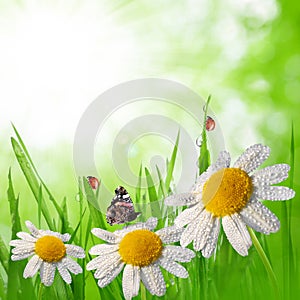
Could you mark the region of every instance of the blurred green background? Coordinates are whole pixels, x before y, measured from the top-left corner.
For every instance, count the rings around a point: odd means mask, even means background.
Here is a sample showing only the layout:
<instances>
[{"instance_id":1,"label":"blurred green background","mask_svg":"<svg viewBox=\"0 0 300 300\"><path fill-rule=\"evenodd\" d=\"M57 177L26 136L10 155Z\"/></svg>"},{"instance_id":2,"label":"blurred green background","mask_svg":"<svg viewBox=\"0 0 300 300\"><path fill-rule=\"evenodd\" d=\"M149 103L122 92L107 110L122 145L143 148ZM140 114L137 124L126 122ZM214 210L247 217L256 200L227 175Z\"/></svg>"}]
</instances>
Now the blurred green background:
<instances>
[{"instance_id":1,"label":"blurred green background","mask_svg":"<svg viewBox=\"0 0 300 300\"><path fill-rule=\"evenodd\" d=\"M180 82L193 89L205 98L212 94L211 107L221 127L227 148L235 157L251 144L261 142L270 146L272 150L267 164L289 162L291 130L293 122L295 141L295 168L294 187L297 193L293 203L291 218L291 233L295 254L295 266L299 269L300 241L299 167L300 117L300 4L295 1L256 0L194 1L60 1L0 1L0 158L0 233L7 243L10 238L10 218L6 193L8 185L7 174L11 166L16 191L20 193L20 208L22 220L31 219L34 223L37 219L32 195L16 162L10 143L12 132L10 121L16 125L26 144L42 177L58 200L67 195L69 207L76 209L77 178L73 168L72 147L74 134L80 117L85 109L100 93L121 82L138 78L151 77L166 78ZM280 280L285 276L280 270L284 261L280 247L281 237L279 233L267 238L272 247L271 258L276 264L274 268ZM281 202L266 204L281 218ZM146 156L144 146L137 149L141 156ZM69 216L76 223L77 214L72 215L72 208ZM166 147L165 157L170 156L170 148ZM111 186L117 186L120 182L112 182ZM141 164L138 159L133 169ZM174 127L174 137L178 129Z\"/></svg>"}]
</instances>

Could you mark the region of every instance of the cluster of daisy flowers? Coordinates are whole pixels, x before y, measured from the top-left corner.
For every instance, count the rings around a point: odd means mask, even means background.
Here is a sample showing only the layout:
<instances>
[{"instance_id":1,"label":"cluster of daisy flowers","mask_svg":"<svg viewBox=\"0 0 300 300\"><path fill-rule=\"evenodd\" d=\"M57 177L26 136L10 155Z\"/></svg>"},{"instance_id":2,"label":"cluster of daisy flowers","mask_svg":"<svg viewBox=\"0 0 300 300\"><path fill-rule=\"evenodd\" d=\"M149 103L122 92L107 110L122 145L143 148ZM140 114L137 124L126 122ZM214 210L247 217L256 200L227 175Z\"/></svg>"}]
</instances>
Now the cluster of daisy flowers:
<instances>
[{"instance_id":1,"label":"cluster of daisy flowers","mask_svg":"<svg viewBox=\"0 0 300 300\"><path fill-rule=\"evenodd\" d=\"M86 270L94 270L94 276L100 288L107 286L123 271L122 280L122 286L125 299L130 299L138 295L141 281L152 295L163 296L167 290L161 268L174 275L181 278L188 278L188 272L179 262L190 262L195 256L195 252L185 247L192 242L194 251L201 251L203 257L209 258L215 251L220 230L221 222L228 240L236 251L242 256L246 256L252 243L247 226L265 234L277 232L281 226L278 218L259 200L287 200L296 196L293 190L283 186L272 186L287 179L290 167L286 164L278 164L255 171L268 157L270 152L269 148L260 144L256 144L248 148L230 168L230 154L226 151L220 152L217 161L209 167L197 180L189 192L170 196L165 199L165 204L172 206L188 206L175 219L173 226L167 227L154 231L157 225L157 219L152 217L145 222L137 223L112 232L99 228L93 228L92 233L106 243L93 246L88 253L97 256L86 264ZM56 269L66 283L70 284L72 279L70 273L77 274L82 272L80 265L69 257L84 258L85 254L83 248L65 243L70 239L70 234L62 234L47 230L39 230L28 220L25 224L31 233L20 232L16 235L21 239L11 240L12 252L11 260L20 260L33 256L26 265L23 276L27 278L32 277L40 270L41 283L49 287L53 282ZM180 246L168 245L180 241Z\"/></svg>"}]
</instances>

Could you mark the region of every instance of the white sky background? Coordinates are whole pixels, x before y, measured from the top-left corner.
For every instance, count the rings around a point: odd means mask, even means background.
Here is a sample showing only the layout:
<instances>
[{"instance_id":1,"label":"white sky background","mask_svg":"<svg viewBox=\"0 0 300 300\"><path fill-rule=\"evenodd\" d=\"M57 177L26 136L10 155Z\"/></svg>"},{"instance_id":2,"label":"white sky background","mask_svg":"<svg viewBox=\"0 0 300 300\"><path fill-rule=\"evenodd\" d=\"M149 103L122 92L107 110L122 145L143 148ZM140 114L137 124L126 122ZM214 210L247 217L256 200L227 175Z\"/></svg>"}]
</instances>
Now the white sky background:
<instances>
[{"instance_id":1,"label":"white sky background","mask_svg":"<svg viewBox=\"0 0 300 300\"><path fill-rule=\"evenodd\" d=\"M0 123L1 128L6 128L11 120L28 135L35 145L41 147L46 146L62 138L71 140L78 121L85 108L96 96L115 84L125 79L130 69L130 62L134 57L134 42L130 32L123 30L113 24L111 19L106 18L100 7L90 1L82 7L72 12L70 7L56 7L39 5L38 2L33 2L24 8L15 7L2 15L0 34L1 45L0 66L0 78L1 86L0 93L1 105L0 110L1 114Z\"/></svg>"},{"instance_id":2,"label":"white sky background","mask_svg":"<svg viewBox=\"0 0 300 300\"><path fill-rule=\"evenodd\" d=\"M164 60L176 50L176 46L169 45L160 26L168 28L168 33L181 35L188 43L188 35L193 32L185 32L184 27L196 21L205 20L211 8L208 1L185 1L183 19L178 18L183 5L168 7L172 2L162 7L161 12L144 20L142 18L135 20L134 15L138 15L138 9L128 19L128 24L117 22L113 13L108 13L108 3L101 5L102 1L79 1L75 4L68 4L64 1L54 1L44 5L42 1L27 0L20 6L8 2L1 5L0 16L0 128L6 131L10 129L10 121L15 123L28 143L39 148L45 148L62 140L72 141L80 117L90 102L107 89L123 81L150 76L163 77L180 81L188 85L192 77L189 70L167 73ZM222 54L198 81L215 95L219 95L224 91L224 99L230 98L231 103L241 102L237 95L222 89L219 85L225 75L244 55L249 42L244 31L239 25L235 16L249 14L264 22L276 16L277 8L273 0L265 1L263 5L257 0L246 0L242 1L228 0L222 5L225 5L222 16L211 31L213 38L223 49ZM227 123L225 127L232 131L239 122L237 118L244 119L246 110L243 104L223 108L224 121L230 119L233 114L236 121L231 125ZM247 146L252 138L256 134L250 132L247 138ZM238 114L234 111L234 107L243 108ZM130 13L131 5L123 9ZM148 27L153 29L148 38ZM140 24L146 24L145 28L139 28ZM158 7L154 3L152 9ZM193 43L197 45L193 38Z\"/></svg>"}]
</instances>

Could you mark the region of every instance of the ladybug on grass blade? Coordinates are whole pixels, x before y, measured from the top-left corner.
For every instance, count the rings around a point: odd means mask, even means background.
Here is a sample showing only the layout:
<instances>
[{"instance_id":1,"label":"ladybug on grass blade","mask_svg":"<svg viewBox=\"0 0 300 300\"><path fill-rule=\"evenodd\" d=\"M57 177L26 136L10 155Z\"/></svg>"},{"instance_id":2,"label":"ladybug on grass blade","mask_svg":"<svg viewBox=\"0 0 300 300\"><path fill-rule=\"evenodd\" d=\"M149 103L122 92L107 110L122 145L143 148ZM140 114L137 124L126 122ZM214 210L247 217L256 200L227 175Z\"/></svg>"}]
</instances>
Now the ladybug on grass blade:
<instances>
[{"instance_id":1,"label":"ladybug on grass blade","mask_svg":"<svg viewBox=\"0 0 300 300\"><path fill-rule=\"evenodd\" d=\"M97 190L99 186L99 180L95 177L91 176L87 176L87 179L90 185L93 190Z\"/></svg>"}]
</instances>

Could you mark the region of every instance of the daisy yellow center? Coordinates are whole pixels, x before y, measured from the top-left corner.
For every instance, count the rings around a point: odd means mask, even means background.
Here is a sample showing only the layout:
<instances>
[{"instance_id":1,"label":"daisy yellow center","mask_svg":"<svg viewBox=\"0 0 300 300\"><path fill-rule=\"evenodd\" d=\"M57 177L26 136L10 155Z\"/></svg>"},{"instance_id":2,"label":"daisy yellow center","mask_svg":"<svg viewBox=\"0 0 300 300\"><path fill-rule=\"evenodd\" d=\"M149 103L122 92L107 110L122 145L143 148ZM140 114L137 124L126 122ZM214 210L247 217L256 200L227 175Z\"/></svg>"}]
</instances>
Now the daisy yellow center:
<instances>
[{"instance_id":1,"label":"daisy yellow center","mask_svg":"<svg viewBox=\"0 0 300 300\"><path fill-rule=\"evenodd\" d=\"M236 168L226 168L218 171L211 176L205 183L203 189L202 197L206 210L210 211L213 215L217 217L229 215L239 212L244 208L251 196L253 188L251 179L246 172L240 169Z\"/></svg>"},{"instance_id":2,"label":"daisy yellow center","mask_svg":"<svg viewBox=\"0 0 300 300\"><path fill-rule=\"evenodd\" d=\"M35 246L35 253L43 260L47 262L57 262L61 260L66 254L66 247L62 241L58 238L54 236L43 236L36 241Z\"/></svg>"},{"instance_id":3,"label":"daisy yellow center","mask_svg":"<svg viewBox=\"0 0 300 300\"><path fill-rule=\"evenodd\" d=\"M122 259L126 264L130 264L134 266L141 266L139 267L147 266L158 259L162 253L163 247L162 242L159 236L153 232L145 229L136 230L126 234L120 243L119 248L119 253Z\"/></svg>"}]
</instances>

